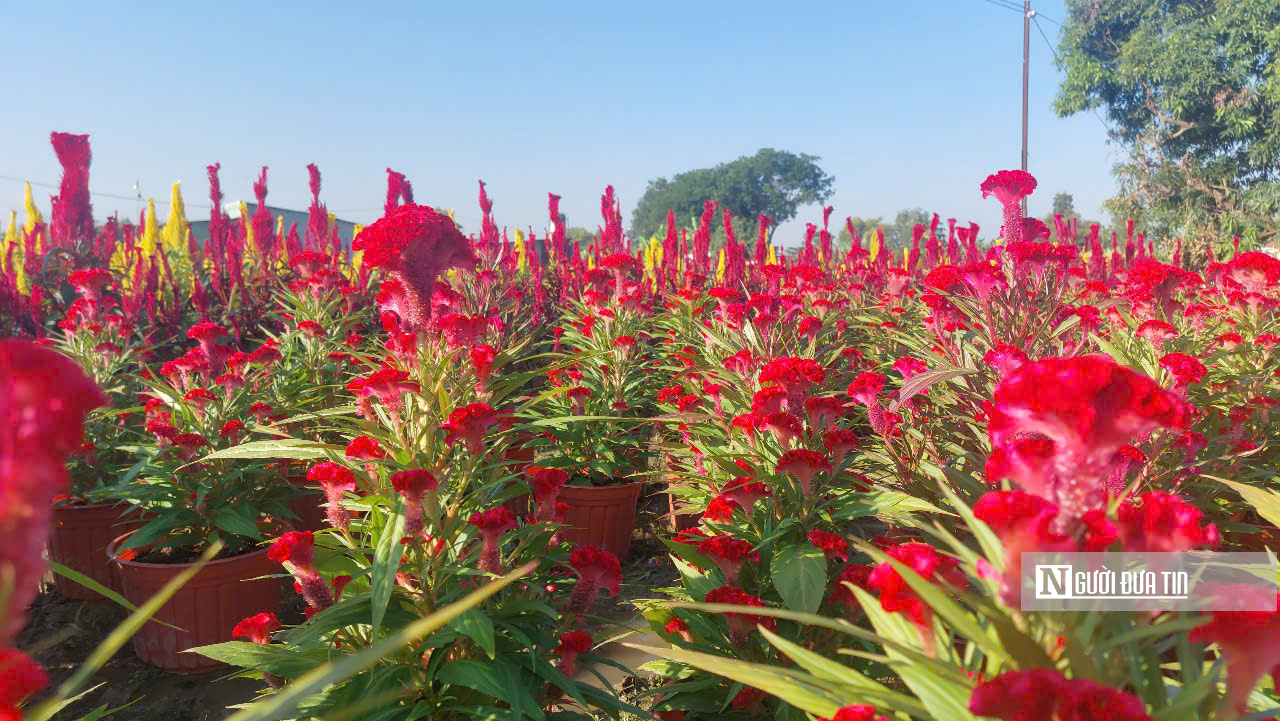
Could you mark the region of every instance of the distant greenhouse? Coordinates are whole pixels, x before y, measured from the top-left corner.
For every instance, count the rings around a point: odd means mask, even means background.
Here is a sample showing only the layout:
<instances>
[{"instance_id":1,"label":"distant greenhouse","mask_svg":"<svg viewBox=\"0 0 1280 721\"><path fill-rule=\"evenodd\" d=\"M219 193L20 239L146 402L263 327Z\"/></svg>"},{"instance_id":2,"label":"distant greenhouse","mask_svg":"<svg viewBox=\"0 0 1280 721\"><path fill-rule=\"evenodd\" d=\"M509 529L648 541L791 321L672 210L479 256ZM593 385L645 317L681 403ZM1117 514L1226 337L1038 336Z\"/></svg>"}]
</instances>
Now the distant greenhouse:
<instances>
[{"instance_id":1,"label":"distant greenhouse","mask_svg":"<svg viewBox=\"0 0 1280 721\"><path fill-rule=\"evenodd\" d=\"M268 205L267 209L273 218L273 228L279 218L283 218L283 230L287 234L292 224L296 223L299 238L305 240L309 215L306 210L296 210L276 207ZM331 217L331 223L336 220L338 232L344 249L349 249L353 239L356 224L351 221ZM209 220L192 220L189 225L193 236L200 241L207 241L209 234L208 230ZM239 219L241 211L239 202L224 203L224 212L232 219ZM248 216L253 216L257 209L256 203L246 202Z\"/></svg>"}]
</instances>

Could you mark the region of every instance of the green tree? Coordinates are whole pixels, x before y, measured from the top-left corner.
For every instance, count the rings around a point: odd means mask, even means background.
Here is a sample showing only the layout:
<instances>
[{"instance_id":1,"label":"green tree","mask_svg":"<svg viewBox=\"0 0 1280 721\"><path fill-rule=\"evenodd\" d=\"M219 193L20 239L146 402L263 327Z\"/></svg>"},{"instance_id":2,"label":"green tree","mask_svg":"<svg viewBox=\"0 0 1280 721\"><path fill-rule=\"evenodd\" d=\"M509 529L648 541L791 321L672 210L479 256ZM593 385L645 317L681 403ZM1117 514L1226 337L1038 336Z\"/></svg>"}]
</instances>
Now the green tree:
<instances>
[{"instance_id":1,"label":"green tree","mask_svg":"<svg viewBox=\"0 0 1280 721\"><path fill-rule=\"evenodd\" d=\"M1252 246L1277 234L1277 215L1280 210L1280 32L1280 0L1067 0L1068 16L1060 34L1059 67L1066 73L1054 106L1061 116L1099 109L1106 111L1112 138L1128 150L1128 157L1114 168L1121 190L1106 206L1116 219L1135 217L1150 236L1181 235L1197 247L1210 240L1229 245L1231 235L1240 235Z\"/></svg>"},{"instance_id":2,"label":"green tree","mask_svg":"<svg viewBox=\"0 0 1280 721\"><path fill-rule=\"evenodd\" d=\"M886 245L893 249L910 248L914 226L918 224L928 226L932 215L919 207L900 210L896 215L893 224L884 226L885 240Z\"/></svg>"},{"instance_id":3,"label":"green tree","mask_svg":"<svg viewBox=\"0 0 1280 721\"><path fill-rule=\"evenodd\" d=\"M755 232L746 237L739 228L755 228L758 215L762 213L773 219L770 235L777 226L795 217L799 208L805 204L823 203L831 197L834 179L817 166L818 157L765 148L755 154L709 168L686 171L670 178L660 178L650 181L633 214L630 232L633 237L646 238L664 231L668 209L674 210L677 221L682 224L693 224L702 211L704 200L714 200L733 213L740 241L754 240Z\"/></svg>"},{"instance_id":4,"label":"green tree","mask_svg":"<svg viewBox=\"0 0 1280 721\"><path fill-rule=\"evenodd\" d=\"M1060 192L1053 196L1052 208L1050 216L1060 214L1065 218L1076 217L1077 213L1074 207L1073 197L1070 193Z\"/></svg>"},{"instance_id":5,"label":"green tree","mask_svg":"<svg viewBox=\"0 0 1280 721\"><path fill-rule=\"evenodd\" d=\"M877 227L883 224L883 216L869 217L862 217L852 216L849 220L860 236L864 248L869 247L869 239ZM851 247L852 237L846 225L842 223L836 238L836 247L842 251L846 251Z\"/></svg>"}]
</instances>

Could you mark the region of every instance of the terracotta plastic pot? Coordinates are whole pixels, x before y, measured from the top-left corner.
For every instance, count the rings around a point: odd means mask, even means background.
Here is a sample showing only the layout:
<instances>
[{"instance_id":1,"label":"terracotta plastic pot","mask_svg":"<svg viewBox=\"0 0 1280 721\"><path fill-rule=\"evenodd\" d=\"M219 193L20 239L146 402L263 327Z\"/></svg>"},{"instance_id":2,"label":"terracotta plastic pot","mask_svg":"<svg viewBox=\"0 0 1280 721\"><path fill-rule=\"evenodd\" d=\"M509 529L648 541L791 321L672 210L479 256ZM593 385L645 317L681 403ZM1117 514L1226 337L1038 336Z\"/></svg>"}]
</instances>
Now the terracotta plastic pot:
<instances>
[{"instance_id":1,"label":"terracotta plastic pot","mask_svg":"<svg viewBox=\"0 0 1280 721\"><path fill-rule=\"evenodd\" d=\"M134 530L142 525L133 512L121 517L128 506L105 503L84 505L60 505L53 507L54 525L49 544L49 553L51 560L87 576L116 592L120 591L119 577L115 566L108 561L104 555L109 544L124 532ZM56 591L66 598L80 600L107 600L98 592L55 573L54 582Z\"/></svg>"},{"instance_id":2,"label":"terracotta plastic pot","mask_svg":"<svg viewBox=\"0 0 1280 721\"><path fill-rule=\"evenodd\" d=\"M699 515L684 510L684 503L671 493L666 493L668 512L665 517L667 528L673 532L678 532L697 527L700 521Z\"/></svg>"},{"instance_id":3,"label":"terracotta plastic pot","mask_svg":"<svg viewBox=\"0 0 1280 721\"><path fill-rule=\"evenodd\" d=\"M315 531L329 526L324 506L325 498L321 491L307 487L309 483L305 477L291 476L286 476L285 480L304 492L290 501L290 509L298 517L292 521L292 525L298 530L305 531Z\"/></svg>"},{"instance_id":4,"label":"terracotta plastic pot","mask_svg":"<svg viewBox=\"0 0 1280 721\"><path fill-rule=\"evenodd\" d=\"M1249 552L1262 552L1280 549L1280 529L1272 528L1263 528L1255 532L1239 534L1234 538L1240 546L1242 551Z\"/></svg>"},{"instance_id":5,"label":"terracotta plastic pot","mask_svg":"<svg viewBox=\"0 0 1280 721\"><path fill-rule=\"evenodd\" d=\"M566 540L579 545L593 545L612 552L622 561L627 557L635 522L636 511L643 483L634 482L620 485L591 487L566 485L560 491L558 499L567 506L564 515L564 522L569 527L562 531Z\"/></svg>"},{"instance_id":6,"label":"terracotta plastic pot","mask_svg":"<svg viewBox=\"0 0 1280 721\"><path fill-rule=\"evenodd\" d=\"M512 512L517 518L522 519L530 517L534 514L535 508L532 494L527 493L524 495L510 499L503 503L503 506Z\"/></svg>"},{"instance_id":7,"label":"terracotta plastic pot","mask_svg":"<svg viewBox=\"0 0 1280 721\"><path fill-rule=\"evenodd\" d=\"M212 561L192 578L152 617L177 627L182 631L150 621L139 629L133 638L135 653L142 660L167 671L181 673L200 673L222 668L222 664L197 654L182 652L189 648L233 640L232 631L235 625L244 618L263 612L276 612L280 604L282 578L259 578L283 572L281 566L269 560L265 548L231 558ZM114 539L106 553L119 569L124 597L138 606L153 596L176 575L189 568L192 564L154 564L115 558L115 550L129 534Z\"/></svg>"}]
</instances>

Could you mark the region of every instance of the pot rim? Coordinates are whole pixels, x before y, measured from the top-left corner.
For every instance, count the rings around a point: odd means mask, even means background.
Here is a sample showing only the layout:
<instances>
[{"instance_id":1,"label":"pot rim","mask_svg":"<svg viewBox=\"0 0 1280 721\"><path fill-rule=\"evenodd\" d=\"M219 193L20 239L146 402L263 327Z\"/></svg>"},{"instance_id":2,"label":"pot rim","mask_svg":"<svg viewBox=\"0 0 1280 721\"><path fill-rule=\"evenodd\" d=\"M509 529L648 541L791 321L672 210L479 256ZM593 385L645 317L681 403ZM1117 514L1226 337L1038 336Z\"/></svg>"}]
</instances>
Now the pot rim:
<instances>
[{"instance_id":1,"label":"pot rim","mask_svg":"<svg viewBox=\"0 0 1280 721\"><path fill-rule=\"evenodd\" d=\"M595 490L599 491L617 489L629 489L636 486L642 486L648 481L640 480L617 484L601 485L576 485L570 482L562 486L561 493L568 489L578 489L591 491Z\"/></svg>"},{"instance_id":2,"label":"pot rim","mask_svg":"<svg viewBox=\"0 0 1280 721\"><path fill-rule=\"evenodd\" d=\"M57 503L52 506L55 511L64 510L99 510L107 508L122 507L128 507L132 505L125 501L119 501L117 502L83 503L79 504Z\"/></svg>"},{"instance_id":3,"label":"pot rim","mask_svg":"<svg viewBox=\"0 0 1280 721\"><path fill-rule=\"evenodd\" d=\"M196 562L173 563L151 563L118 558L115 553L116 548L128 537L140 529L135 529L115 538L107 547L106 552L109 563L114 563L123 566L133 566L150 569L161 568L171 568L179 571L184 570L196 565ZM227 558L211 560L207 563L206 567L222 564L227 564L254 556L265 555L270 549L265 546L259 549Z\"/></svg>"}]
</instances>

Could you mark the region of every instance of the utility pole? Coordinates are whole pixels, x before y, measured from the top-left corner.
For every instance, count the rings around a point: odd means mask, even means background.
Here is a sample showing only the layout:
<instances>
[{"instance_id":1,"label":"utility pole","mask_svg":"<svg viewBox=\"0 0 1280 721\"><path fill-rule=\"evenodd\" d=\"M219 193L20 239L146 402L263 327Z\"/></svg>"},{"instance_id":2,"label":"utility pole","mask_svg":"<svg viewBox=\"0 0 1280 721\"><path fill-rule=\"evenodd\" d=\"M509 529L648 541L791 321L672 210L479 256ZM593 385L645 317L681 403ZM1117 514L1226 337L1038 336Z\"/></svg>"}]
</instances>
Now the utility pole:
<instances>
[{"instance_id":1,"label":"utility pole","mask_svg":"<svg viewBox=\"0 0 1280 721\"><path fill-rule=\"evenodd\" d=\"M1034 14L1030 6L1030 0L1024 0L1024 48L1022 86L1022 136L1021 169L1025 172L1028 168L1028 120L1029 98L1029 61L1030 27L1031 20ZM1027 200L1025 196L1022 200L1022 213L1025 218L1027 212Z\"/></svg>"}]
</instances>

